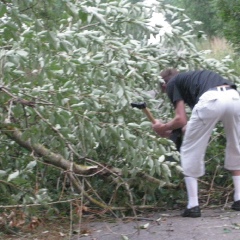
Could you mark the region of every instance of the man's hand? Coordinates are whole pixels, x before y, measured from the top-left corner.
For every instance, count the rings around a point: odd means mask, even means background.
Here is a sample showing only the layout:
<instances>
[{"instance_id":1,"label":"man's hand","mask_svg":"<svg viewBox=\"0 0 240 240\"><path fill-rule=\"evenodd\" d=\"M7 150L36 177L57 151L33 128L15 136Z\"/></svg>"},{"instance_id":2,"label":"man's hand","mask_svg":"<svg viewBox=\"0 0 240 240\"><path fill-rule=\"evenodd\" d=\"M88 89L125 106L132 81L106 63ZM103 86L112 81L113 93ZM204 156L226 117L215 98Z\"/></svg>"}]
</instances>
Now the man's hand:
<instances>
[{"instance_id":1,"label":"man's hand","mask_svg":"<svg viewBox=\"0 0 240 240\"><path fill-rule=\"evenodd\" d=\"M156 120L154 124L152 124L152 127L155 132L159 135L164 138L169 138L171 134L172 131L171 130L167 130L167 132L164 126L166 124L163 124L160 120Z\"/></svg>"}]
</instances>

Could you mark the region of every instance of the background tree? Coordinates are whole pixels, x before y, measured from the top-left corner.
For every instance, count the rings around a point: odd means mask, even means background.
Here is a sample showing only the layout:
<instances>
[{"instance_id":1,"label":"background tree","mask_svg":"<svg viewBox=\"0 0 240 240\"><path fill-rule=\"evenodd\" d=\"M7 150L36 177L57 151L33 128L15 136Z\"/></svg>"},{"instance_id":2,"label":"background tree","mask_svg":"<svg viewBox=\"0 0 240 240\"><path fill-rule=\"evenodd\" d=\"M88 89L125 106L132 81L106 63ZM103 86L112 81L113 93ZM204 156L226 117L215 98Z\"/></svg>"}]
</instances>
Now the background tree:
<instances>
[{"instance_id":1,"label":"background tree","mask_svg":"<svg viewBox=\"0 0 240 240\"><path fill-rule=\"evenodd\" d=\"M203 31L210 38L217 36L222 35L222 26L223 22L221 18L220 19L217 13L216 0L206 1L208 0L193 0L195 1L187 0L165 0L165 2L171 4L180 8L184 9L185 14L193 21L200 21L203 23L199 26L198 26L196 30L200 32Z\"/></svg>"},{"instance_id":2,"label":"background tree","mask_svg":"<svg viewBox=\"0 0 240 240\"><path fill-rule=\"evenodd\" d=\"M165 2L184 9L185 14L189 16L193 21L200 21L203 23L195 30L200 31L198 32L204 31L208 38L219 37L223 37L229 41L234 47L237 52L239 51L239 35L237 30L240 24L239 11L240 5L239 1L213 0L209 1L205 0L200 0L202 1L196 0L193 1L189 0L165 0ZM201 36L200 32L199 35Z\"/></svg>"},{"instance_id":3,"label":"background tree","mask_svg":"<svg viewBox=\"0 0 240 240\"><path fill-rule=\"evenodd\" d=\"M48 1L38 2L23 0L0 3L0 29L1 33L0 72L0 120L1 140L0 156L1 162L0 185L4 195L0 200L2 204L32 204L77 198L89 206L96 205L107 210L127 209L131 206L152 204L165 205L174 203L180 196L181 188L170 190L179 186L181 182L180 168L178 163L179 155L171 141L157 137L151 129L151 125L142 112L131 108L130 103L134 101L146 101L156 118L167 119L171 117L172 111L170 104L161 93L153 100L145 91L156 89L162 80L159 76L160 71L167 67L176 67L180 70L202 68L212 69L234 81L239 81L228 66L230 59L226 58L220 61L213 59L205 59L205 52L198 52L192 41L197 37L194 33L195 26L182 10L159 1L151 7L142 2L132 3L124 0L118 1ZM149 42L149 35L156 36L163 28L162 24L149 25L153 11L171 16L171 28L154 43ZM61 8L61 19L51 12L47 16L41 13L42 9L51 9L55 6ZM167 161L166 156L173 156L174 162ZM180 27L182 22L186 23L186 28Z\"/></svg>"},{"instance_id":4,"label":"background tree","mask_svg":"<svg viewBox=\"0 0 240 240\"><path fill-rule=\"evenodd\" d=\"M230 1L218 0L217 3L217 8L219 12L219 15L224 23L222 28L225 38L232 43L238 53L240 50L240 46L239 33L237 29L239 29L240 25L240 5L239 1Z\"/></svg>"}]
</instances>

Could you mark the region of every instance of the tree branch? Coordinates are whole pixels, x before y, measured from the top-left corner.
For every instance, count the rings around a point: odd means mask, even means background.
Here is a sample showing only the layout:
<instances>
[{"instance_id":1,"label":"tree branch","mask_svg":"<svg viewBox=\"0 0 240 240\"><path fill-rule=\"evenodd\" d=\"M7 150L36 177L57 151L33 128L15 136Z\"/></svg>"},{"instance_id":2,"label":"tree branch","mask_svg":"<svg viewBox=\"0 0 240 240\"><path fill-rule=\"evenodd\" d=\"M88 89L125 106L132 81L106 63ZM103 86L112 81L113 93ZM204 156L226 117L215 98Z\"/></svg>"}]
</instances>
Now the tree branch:
<instances>
[{"instance_id":1,"label":"tree branch","mask_svg":"<svg viewBox=\"0 0 240 240\"><path fill-rule=\"evenodd\" d=\"M10 124L5 124L1 123L0 126L0 130L10 138L20 145L22 147L44 158L46 162L50 163L67 171L70 169L72 163L69 161L65 159L59 154L54 153L42 145L37 143L31 143L31 139L25 140L22 137L22 132L17 129ZM99 167L97 166L91 166L79 165L75 163L73 163L73 172L77 174L86 174L92 170L92 169L96 169Z\"/></svg>"}]
</instances>

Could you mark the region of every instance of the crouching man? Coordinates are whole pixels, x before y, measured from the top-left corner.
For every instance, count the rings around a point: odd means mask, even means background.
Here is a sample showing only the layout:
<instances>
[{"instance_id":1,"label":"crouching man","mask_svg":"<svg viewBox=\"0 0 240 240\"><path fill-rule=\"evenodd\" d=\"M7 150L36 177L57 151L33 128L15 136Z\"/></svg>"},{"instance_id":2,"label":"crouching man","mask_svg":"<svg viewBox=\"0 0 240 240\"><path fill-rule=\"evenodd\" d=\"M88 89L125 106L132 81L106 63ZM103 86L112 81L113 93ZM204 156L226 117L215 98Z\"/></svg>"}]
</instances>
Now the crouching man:
<instances>
[{"instance_id":1,"label":"crouching man","mask_svg":"<svg viewBox=\"0 0 240 240\"><path fill-rule=\"evenodd\" d=\"M239 94L236 90L236 85L218 74L208 70L203 70L191 71L180 73L175 69L166 69L160 74L165 82L162 86L162 90L166 92L175 109L175 117L170 121L164 124L160 120L152 125L154 131L161 136L166 136L167 132L184 127L186 124L186 129L180 151L181 163L183 170L188 197L188 203L186 208L182 215L184 217L201 217L201 212L198 200L198 186L197 179L205 174L205 169L204 158L209 139L216 124L221 121L224 127L227 142L226 146L224 167L228 170L231 171L234 185L234 202L231 208L240 212L240 99ZM188 122L185 108L186 103L192 110L191 116Z\"/></svg>"}]
</instances>

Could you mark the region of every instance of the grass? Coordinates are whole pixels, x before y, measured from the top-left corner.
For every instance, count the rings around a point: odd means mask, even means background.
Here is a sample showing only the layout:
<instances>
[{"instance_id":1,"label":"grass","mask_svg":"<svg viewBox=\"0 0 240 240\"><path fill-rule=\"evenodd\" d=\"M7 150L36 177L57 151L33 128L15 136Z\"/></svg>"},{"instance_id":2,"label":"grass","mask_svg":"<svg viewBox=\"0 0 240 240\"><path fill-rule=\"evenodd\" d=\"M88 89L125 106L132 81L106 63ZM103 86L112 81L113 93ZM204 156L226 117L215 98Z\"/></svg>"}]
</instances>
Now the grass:
<instances>
[{"instance_id":1,"label":"grass","mask_svg":"<svg viewBox=\"0 0 240 240\"><path fill-rule=\"evenodd\" d=\"M216 38L204 40L198 43L197 46L199 50L211 50L210 54L209 52L209 57L213 57L220 60L222 58L228 55L233 56L234 54L234 52L230 45L229 45L225 39L214 37Z\"/></svg>"},{"instance_id":2,"label":"grass","mask_svg":"<svg viewBox=\"0 0 240 240\"><path fill-rule=\"evenodd\" d=\"M210 50L209 54L206 55L206 57L213 58L220 60L227 56L230 56L233 61L230 65L229 67L235 70L236 73L240 75L240 59L239 54L234 52L234 50L230 44L223 38L213 37L215 38L203 40L197 43L196 45L199 51L202 50Z\"/></svg>"}]
</instances>

